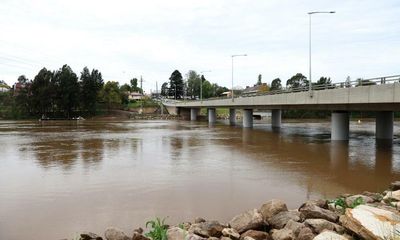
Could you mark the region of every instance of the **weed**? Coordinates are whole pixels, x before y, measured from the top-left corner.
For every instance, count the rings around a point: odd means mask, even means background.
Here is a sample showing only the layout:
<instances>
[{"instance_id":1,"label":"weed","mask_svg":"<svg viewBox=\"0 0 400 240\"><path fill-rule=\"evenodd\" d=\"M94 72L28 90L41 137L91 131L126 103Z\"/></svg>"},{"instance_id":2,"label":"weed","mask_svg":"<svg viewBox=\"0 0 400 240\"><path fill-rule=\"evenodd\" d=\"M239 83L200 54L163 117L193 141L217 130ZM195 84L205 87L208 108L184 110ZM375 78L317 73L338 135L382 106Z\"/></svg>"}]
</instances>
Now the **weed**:
<instances>
[{"instance_id":1,"label":"weed","mask_svg":"<svg viewBox=\"0 0 400 240\"><path fill-rule=\"evenodd\" d=\"M344 212L346 208L354 208L360 205L364 204L364 201L362 197L359 197L354 200L350 205L348 205L344 197L339 197L339 198L329 201L329 202L334 204L335 208L338 206L344 211L342 212Z\"/></svg>"},{"instance_id":2,"label":"weed","mask_svg":"<svg viewBox=\"0 0 400 240\"><path fill-rule=\"evenodd\" d=\"M151 220L147 222L146 223L146 228L147 228L149 224L152 229L149 232L144 235L147 237L149 237L154 240L167 240L167 231L168 227L165 223L165 218L161 220L161 219L157 217L155 220Z\"/></svg>"}]
</instances>

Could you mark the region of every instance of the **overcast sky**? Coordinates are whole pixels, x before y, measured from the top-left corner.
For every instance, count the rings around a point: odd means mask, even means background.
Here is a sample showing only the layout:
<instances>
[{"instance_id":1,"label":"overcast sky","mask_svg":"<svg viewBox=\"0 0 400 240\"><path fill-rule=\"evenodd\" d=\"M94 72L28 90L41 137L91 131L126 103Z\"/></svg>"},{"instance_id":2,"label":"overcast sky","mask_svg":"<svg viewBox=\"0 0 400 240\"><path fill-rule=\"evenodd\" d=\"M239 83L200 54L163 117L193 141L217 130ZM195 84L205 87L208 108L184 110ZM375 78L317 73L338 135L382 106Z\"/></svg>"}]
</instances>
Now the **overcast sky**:
<instances>
[{"instance_id":1,"label":"overcast sky","mask_svg":"<svg viewBox=\"0 0 400 240\"><path fill-rule=\"evenodd\" d=\"M312 29L313 53L313 80L322 76L331 77L334 82L344 81L348 75L353 79L360 77L365 78L400 74L400 1L354 0L331 1L315 0L298 1L280 0L225 1L211 0L181 1L165 0L128 1L70 0L66 1L46 0L1 0L0 9L0 78L10 84L14 83L19 75L23 74L32 79L43 66L53 71L68 63L79 76L84 66L101 70L105 81L118 81L122 84L128 82L130 78L143 76L145 91L155 90L157 81L159 86L168 79L174 70L178 69L184 77L188 70L204 71L209 70L205 75L208 80L227 87L231 87L231 55L247 53L248 57L239 57L234 59L234 86L253 85L257 80L258 73L263 75L263 82L269 82L278 77L285 81L299 71L308 77L308 30L309 22L307 11L335 10L337 14L325 14L313 15Z\"/></svg>"}]
</instances>

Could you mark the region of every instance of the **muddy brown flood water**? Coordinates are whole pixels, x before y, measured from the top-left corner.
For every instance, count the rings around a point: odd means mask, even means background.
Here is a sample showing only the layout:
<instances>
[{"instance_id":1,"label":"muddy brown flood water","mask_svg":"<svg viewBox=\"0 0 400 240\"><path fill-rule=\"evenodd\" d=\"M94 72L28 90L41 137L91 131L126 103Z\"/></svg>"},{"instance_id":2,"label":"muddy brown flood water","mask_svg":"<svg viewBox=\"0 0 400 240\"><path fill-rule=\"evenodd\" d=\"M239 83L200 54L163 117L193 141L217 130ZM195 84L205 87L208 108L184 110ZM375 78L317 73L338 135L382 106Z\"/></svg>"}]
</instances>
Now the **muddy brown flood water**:
<instances>
[{"instance_id":1,"label":"muddy brown flood water","mask_svg":"<svg viewBox=\"0 0 400 240\"><path fill-rule=\"evenodd\" d=\"M196 216L224 221L245 210L259 207L264 201L274 198L284 199L292 209L310 198L332 198L343 192L356 193L366 190L383 191L391 181L400 179L400 157L399 122L395 124L395 138L392 145L378 144L374 137L374 122L352 123L350 127L351 134L349 143L335 143L330 141L330 123L326 121L302 122L285 122L279 132L273 131L265 121L255 121L254 129L243 129L239 127L230 127L222 122L210 127L206 122L170 121L150 121L106 121L58 122L0 121L0 239L54 239L71 238L79 231L90 231L102 234L108 226L116 226L128 232L157 216L168 217L167 222L173 224L179 221L192 221Z\"/></svg>"}]
</instances>

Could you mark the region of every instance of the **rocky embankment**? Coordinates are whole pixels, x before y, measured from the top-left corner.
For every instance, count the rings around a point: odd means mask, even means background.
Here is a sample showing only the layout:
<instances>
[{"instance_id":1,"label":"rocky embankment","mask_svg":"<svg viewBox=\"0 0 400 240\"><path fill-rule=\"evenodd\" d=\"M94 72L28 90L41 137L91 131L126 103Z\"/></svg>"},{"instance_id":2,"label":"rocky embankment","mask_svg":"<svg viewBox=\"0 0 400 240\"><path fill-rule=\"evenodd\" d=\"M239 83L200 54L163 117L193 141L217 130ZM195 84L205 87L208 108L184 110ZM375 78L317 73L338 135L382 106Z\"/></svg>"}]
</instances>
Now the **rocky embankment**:
<instances>
[{"instance_id":1,"label":"rocky embankment","mask_svg":"<svg viewBox=\"0 0 400 240\"><path fill-rule=\"evenodd\" d=\"M249 210L234 217L228 223L221 223L217 221L210 221L200 218L195 219L193 223L186 222L175 226L169 226L163 225L153 232L166 233L163 239L161 234L153 240L175 240L254 240L335 240L358 239L374 239L391 240L400 239L400 181L391 184L391 189L381 193L365 192L361 194L353 195L345 194L332 201L322 200L307 201L297 209L289 210L283 201L274 199L263 204L260 208ZM143 232L141 228L134 230L130 237L118 229L109 227L104 234L104 238L92 233L80 233L80 239L85 240L97 239L116 240L151 240Z\"/></svg>"}]
</instances>

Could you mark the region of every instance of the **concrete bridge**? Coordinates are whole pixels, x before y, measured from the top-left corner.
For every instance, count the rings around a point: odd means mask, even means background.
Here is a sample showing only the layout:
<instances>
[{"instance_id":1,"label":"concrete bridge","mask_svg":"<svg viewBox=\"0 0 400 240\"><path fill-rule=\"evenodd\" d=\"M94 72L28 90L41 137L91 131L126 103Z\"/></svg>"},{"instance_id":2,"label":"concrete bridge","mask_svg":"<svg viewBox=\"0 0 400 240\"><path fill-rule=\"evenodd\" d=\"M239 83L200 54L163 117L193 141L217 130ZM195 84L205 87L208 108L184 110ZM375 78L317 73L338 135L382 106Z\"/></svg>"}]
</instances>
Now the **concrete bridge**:
<instances>
[{"instance_id":1,"label":"concrete bridge","mask_svg":"<svg viewBox=\"0 0 400 240\"><path fill-rule=\"evenodd\" d=\"M200 108L208 108L208 121L212 123L216 122L216 108L222 107L230 109L229 114L230 125L234 125L236 120L236 109L242 109L243 113L243 127L248 128L253 127L253 113L254 109L268 109L272 111L271 122L273 128L281 128L281 120L282 110L287 109L322 110L328 110L332 111L331 120L331 140L349 140L349 120L351 111L372 111L376 112L376 139L393 139L393 131L394 111L400 111L400 75L384 77L323 85L313 85L310 92L307 86L270 92L248 96L240 96L233 98L225 98L209 99L201 101L175 101L167 100L163 102L171 114L176 114L183 115L193 121L197 120L197 116Z\"/></svg>"}]
</instances>

